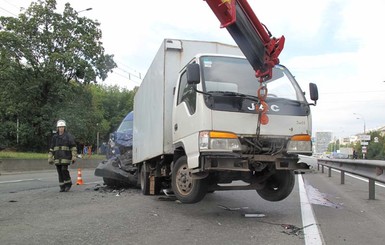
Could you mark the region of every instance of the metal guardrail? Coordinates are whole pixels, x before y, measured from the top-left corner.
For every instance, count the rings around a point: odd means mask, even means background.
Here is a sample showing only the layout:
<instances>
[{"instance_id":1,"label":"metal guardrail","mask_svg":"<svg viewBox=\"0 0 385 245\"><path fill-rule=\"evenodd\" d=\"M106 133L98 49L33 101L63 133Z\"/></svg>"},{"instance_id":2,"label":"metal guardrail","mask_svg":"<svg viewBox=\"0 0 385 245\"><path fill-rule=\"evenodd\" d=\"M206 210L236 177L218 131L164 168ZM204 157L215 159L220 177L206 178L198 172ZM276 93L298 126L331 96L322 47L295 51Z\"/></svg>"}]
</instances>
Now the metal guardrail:
<instances>
[{"instance_id":1,"label":"metal guardrail","mask_svg":"<svg viewBox=\"0 0 385 245\"><path fill-rule=\"evenodd\" d=\"M0 159L0 175L4 173L20 172L29 171L52 170L56 170L55 166L48 163L46 159ZM77 159L75 164L68 165L70 169L85 168L96 168L103 159Z\"/></svg>"},{"instance_id":2,"label":"metal guardrail","mask_svg":"<svg viewBox=\"0 0 385 245\"><path fill-rule=\"evenodd\" d=\"M331 177L331 173L332 169L340 170L341 180L341 184L345 184L345 173L350 173L362 177L367 178L369 182L369 199L374 201L375 197L375 181L385 183L385 177L384 173L385 165L385 161L375 160L368 160L330 159L317 159L317 168L319 172L321 164L322 168L322 173L324 173L324 167L328 167L328 176Z\"/></svg>"}]
</instances>

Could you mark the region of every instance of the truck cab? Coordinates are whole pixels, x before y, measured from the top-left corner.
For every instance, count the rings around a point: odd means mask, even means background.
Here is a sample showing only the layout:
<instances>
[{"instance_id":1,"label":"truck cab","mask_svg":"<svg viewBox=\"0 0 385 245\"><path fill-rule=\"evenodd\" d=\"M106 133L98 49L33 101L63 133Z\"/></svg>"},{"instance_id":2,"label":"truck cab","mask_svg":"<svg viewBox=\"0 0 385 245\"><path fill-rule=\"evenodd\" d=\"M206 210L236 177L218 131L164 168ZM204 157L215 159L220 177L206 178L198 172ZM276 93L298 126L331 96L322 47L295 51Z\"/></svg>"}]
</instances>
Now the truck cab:
<instances>
[{"instance_id":1,"label":"truck cab","mask_svg":"<svg viewBox=\"0 0 385 245\"><path fill-rule=\"evenodd\" d=\"M208 190L223 190L227 188L219 185L239 180L250 184L248 188L255 189L265 199L272 201L278 201L284 199L291 193L294 183L294 170L302 171L309 168L305 163L298 163L298 154L308 155L312 154L310 106L297 82L287 68L281 65L276 65L273 69L272 78L266 81L268 92L266 100L268 106L267 113L269 120L268 124L258 127L259 107L259 99L257 95L259 84L254 72L246 58L239 56L227 56L215 54L199 54L181 71L176 89L177 93L174 98L173 121L173 144L175 149L185 155L184 162L175 172L176 184L173 188L179 198L184 198L188 200L189 195L194 196L193 184L187 186L184 177L188 168L192 176L190 182L208 182L197 186L201 186L202 190L198 190L193 198L201 198L198 193L203 193ZM315 85L310 86L312 98L316 100L318 96Z\"/></svg>"}]
</instances>

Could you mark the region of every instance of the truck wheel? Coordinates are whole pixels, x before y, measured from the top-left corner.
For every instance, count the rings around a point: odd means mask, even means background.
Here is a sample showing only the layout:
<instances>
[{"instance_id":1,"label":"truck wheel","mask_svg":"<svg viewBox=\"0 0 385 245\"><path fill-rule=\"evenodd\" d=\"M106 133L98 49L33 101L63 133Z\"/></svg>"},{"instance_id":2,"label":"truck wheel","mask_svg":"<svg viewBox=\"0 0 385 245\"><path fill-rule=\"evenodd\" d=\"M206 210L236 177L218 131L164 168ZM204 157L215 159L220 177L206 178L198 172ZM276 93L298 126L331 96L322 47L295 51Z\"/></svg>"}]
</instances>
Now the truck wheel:
<instances>
[{"instance_id":1,"label":"truck wheel","mask_svg":"<svg viewBox=\"0 0 385 245\"><path fill-rule=\"evenodd\" d=\"M193 179L191 171L188 169L187 160L187 156L182 156L176 161L172 171L172 188L177 199L183 203L195 203L201 201L204 197L207 191L208 183L207 178L201 179Z\"/></svg>"},{"instance_id":2,"label":"truck wheel","mask_svg":"<svg viewBox=\"0 0 385 245\"><path fill-rule=\"evenodd\" d=\"M141 191L143 195L149 195L150 193L150 189L149 172L148 173L147 168L146 163L143 163L141 167L140 176L140 181Z\"/></svg>"},{"instance_id":3,"label":"truck wheel","mask_svg":"<svg viewBox=\"0 0 385 245\"><path fill-rule=\"evenodd\" d=\"M295 176L293 172L294 171L283 170L279 170L281 171L276 171L276 173L271 176L266 180L265 185L263 189L257 190L257 193L265 200L274 202L276 201L280 201L284 199L288 196L289 196L293 189L295 182Z\"/></svg>"}]
</instances>

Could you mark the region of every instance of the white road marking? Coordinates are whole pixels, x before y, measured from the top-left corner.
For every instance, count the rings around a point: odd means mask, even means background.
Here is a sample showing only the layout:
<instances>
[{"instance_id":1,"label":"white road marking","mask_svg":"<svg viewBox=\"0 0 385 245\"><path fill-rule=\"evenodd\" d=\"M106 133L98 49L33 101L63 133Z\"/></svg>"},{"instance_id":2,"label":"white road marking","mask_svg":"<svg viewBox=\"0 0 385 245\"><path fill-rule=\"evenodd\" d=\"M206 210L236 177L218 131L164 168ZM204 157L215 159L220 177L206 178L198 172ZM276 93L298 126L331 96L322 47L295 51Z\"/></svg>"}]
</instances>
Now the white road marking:
<instances>
[{"instance_id":1,"label":"white road marking","mask_svg":"<svg viewBox=\"0 0 385 245\"><path fill-rule=\"evenodd\" d=\"M23 180L18 180L4 181L0 181L0 184L9 183L17 183L21 182L34 181L41 181L41 179L21 179Z\"/></svg>"},{"instance_id":2,"label":"white road marking","mask_svg":"<svg viewBox=\"0 0 385 245\"><path fill-rule=\"evenodd\" d=\"M319 245L323 244L322 234L319 228L315 218L313 210L308 198L302 175L296 175L298 176L298 180L300 199L302 222L303 229L305 242L306 245Z\"/></svg>"}]
</instances>

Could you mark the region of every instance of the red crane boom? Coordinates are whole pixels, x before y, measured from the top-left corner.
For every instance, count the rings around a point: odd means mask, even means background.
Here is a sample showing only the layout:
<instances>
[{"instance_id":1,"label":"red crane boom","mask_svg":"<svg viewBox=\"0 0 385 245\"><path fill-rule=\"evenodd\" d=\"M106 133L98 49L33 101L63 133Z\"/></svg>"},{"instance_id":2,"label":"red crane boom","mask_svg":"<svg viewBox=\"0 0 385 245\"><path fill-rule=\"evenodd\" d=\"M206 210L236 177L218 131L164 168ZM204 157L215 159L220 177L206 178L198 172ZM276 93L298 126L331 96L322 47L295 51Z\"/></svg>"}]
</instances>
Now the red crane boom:
<instances>
[{"instance_id":1,"label":"red crane boom","mask_svg":"<svg viewBox=\"0 0 385 245\"><path fill-rule=\"evenodd\" d=\"M260 22L247 1L248 0L205 0L219 20L222 28L226 28L237 44L255 71L258 78L262 81L270 79L272 75L272 68L279 63L278 57L284 46L285 39L283 35L279 38L272 37L266 27Z\"/></svg>"}]
</instances>

